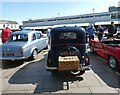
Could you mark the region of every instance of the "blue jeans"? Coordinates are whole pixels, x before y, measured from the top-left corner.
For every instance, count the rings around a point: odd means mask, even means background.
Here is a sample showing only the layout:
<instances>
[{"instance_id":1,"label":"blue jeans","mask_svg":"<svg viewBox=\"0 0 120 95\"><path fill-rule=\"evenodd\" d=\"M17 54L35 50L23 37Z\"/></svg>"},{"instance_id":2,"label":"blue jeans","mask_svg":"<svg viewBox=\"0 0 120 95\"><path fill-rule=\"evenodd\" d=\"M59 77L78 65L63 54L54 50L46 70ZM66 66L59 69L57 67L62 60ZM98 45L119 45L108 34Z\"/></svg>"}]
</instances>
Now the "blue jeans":
<instances>
[{"instance_id":1,"label":"blue jeans","mask_svg":"<svg viewBox=\"0 0 120 95\"><path fill-rule=\"evenodd\" d=\"M94 35L89 35L89 43L92 38L94 41Z\"/></svg>"}]
</instances>

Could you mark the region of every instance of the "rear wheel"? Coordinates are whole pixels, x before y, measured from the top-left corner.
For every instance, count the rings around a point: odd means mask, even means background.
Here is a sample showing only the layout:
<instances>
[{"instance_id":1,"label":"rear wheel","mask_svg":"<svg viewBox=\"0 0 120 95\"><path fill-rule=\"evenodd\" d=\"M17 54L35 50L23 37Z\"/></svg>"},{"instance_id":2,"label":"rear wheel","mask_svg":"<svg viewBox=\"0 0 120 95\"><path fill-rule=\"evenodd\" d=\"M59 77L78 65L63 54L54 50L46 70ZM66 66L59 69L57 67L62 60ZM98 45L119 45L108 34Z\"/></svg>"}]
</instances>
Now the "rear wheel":
<instances>
[{"instance_id":1,"label":"rear wheel","mask_svg":"<svg viewBox=\"0 0 120 95\"><path fill-rule=\"evenodd\" d=\"M51 67L52 62L52 58L50 50L48 53L47 60L47 67Z\"/></svg>"},{"instance_id":2,"label":"rear wheel","mask_svg":"<svg viewBox=\"0 0 120 95\"><path fill-rule=\"evenodd\" d=\"M118 63L115 57L111 56L110 55L108 62L111 68L114 69L118 69Z\"/></svg>"},{"instance_id":3,"label":"rear wheel","mask_svg":"<svg viewBox=\"0 0 120 95\"><path fill-rule=\"evenodd\" d=\"M82 71L71 71L71 74L75 76L83 75L85 72L85 70L80 70Z\"/></svg>"},{"instance_id":4,"label":"rear wheel","mask_svg":"<svg viewBox=\"0 0 120 95\"><path fill-rule=\"evenodd\" d=\"M47 46L43 49L48 49L48 45L45 45Z\"/></svg>"},{"instance_id":5,"label":"rear wheel","mask_svg":"<svg viewBox=\"0 0 120 95\"><path fill-rule=\"evenodd\" d=\"M38 54L37 50L33 50L31 57L34 61L36 58L37 60Z\"/></svg>"}]
</instances>

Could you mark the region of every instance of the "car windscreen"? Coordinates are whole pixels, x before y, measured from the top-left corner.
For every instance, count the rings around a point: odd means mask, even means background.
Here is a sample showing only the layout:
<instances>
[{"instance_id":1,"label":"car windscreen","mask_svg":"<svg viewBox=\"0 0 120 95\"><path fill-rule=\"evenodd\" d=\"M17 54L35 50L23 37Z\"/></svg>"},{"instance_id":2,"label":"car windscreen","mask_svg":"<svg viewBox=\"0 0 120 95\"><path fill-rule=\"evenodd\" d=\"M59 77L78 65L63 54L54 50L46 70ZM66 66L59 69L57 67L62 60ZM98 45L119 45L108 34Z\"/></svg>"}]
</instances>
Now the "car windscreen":
<instances>
[{"instance_id":1,"label":"car windscreen","mask_svg":"<svg viewBox=\"0 0 120 95\"><path fill-rule=\"evenodd\" d=\"M28 35L24 34L18 34L14 35L15 34L11 35L10 39L8 40L9 42L12 41L17 41L24 42L28 41Z\"/></svg>"}]
</instances>

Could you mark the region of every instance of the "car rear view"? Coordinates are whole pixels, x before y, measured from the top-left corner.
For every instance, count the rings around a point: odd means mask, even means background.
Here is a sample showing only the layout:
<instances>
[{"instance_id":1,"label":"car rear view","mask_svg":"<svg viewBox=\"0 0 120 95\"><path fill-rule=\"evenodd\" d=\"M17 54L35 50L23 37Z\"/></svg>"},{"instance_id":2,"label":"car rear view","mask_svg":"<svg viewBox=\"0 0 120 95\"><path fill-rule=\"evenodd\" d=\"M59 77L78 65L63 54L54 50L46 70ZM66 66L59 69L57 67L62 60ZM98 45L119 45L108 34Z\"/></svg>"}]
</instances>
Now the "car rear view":
<instances>
[{"instance_id":1,"label":"car rear view","mask_svg":"<svg viewBox=\"0 0 120 95\"><path fill-rule=\"evenodd\" d=\"M47 70L51 70L54 71L52 70L63 71L71 71L72 73L77 75L82 73L85 72L85 68L89 68L90 64L89 61L90 63L88 55L86 51L86 34L84 29L80 27L57 27L59 28L55 28L51 30L50 44L50 48L51 47L49 51L47 61L48 59L47 64Z\"/></svg>"}]
</instances>

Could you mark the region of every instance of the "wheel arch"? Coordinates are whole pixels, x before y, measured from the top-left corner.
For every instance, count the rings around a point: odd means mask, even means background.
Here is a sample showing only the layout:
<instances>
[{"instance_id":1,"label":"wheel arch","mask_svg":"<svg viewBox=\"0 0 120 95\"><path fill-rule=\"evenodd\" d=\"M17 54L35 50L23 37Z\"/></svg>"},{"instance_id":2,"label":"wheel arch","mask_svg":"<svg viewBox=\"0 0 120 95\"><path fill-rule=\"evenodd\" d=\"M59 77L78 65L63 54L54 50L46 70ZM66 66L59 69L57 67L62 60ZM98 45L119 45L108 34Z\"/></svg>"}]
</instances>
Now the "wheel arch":
<instances>
[{"instance_id":1,"label":"wheel arch","mask_svg":"<svg viewBox=\"0 0 120 95\"><path fill-rule=\"evenodd\" d=\"M35 49L38 53L38 51L37 47L35 47L31 49L30 55L32 55L32 54Z\"/></svg>"}]
</instances>

